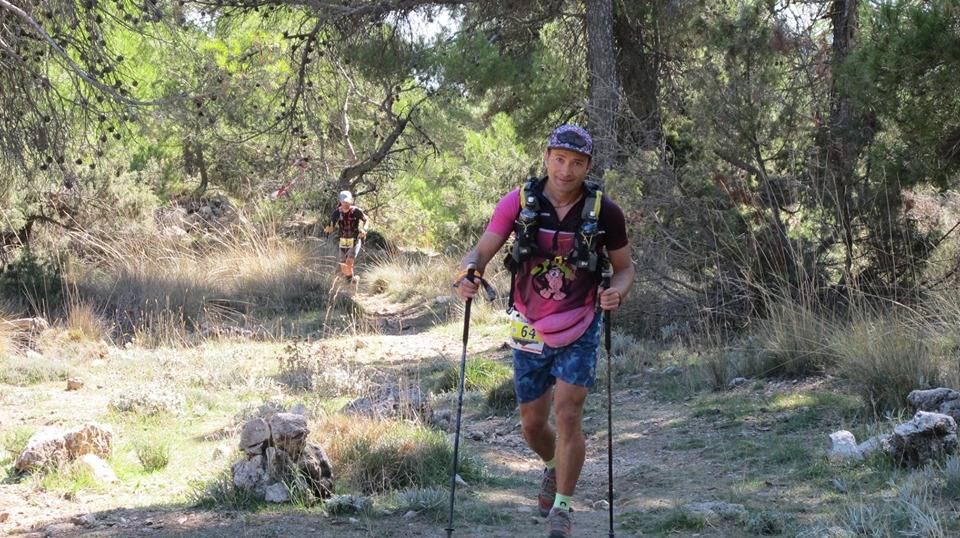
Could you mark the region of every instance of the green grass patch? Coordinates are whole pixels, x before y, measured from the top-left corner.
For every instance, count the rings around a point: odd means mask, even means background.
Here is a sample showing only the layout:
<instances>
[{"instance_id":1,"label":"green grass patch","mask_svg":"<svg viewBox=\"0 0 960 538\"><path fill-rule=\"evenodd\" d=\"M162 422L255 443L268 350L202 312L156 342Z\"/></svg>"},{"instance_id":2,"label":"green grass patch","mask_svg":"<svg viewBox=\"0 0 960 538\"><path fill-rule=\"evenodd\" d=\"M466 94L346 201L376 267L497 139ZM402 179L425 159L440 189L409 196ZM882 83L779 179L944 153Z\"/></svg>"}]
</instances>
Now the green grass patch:
<instances>
[{"instance_id":1,"label":"green grass patch","mask_svg":"<svg viewBox=\"0 0 960 538\"><path fill-rule=\"evenodd\" d=\"M480 357L468 359L466 363L464 387L466 391L477 391L486 392L495 388L506 379L512 378L513 373L511 367L502 362ZM437 392L457 391L459 384L459 363L453 363L443 370L435 388Z\"/></svg>"},{"instance_id":2,"label":"green grass patch","mask_svg":"<svg viewBox=\"0 0 960 538\"><path fill-rule=\"evenodd\" d=\"M810 449L802 442L798 440L778 440L774 445L767 459L768 462L775 465L789 465L808 462L811 456Z\"/></svg>"},{"instance_id":3,"label":"green grass patch","mask_svg":"<svg viewBox=\"0 0 960 538\"><path fill-rule=\"evenodd\" d=\"M730 420L739 420L747 416L757 413L763 404L755 395L739 393L722 393L705 395L698 398L691 416L697 418L721 416Z\"/></svg>"},{"instance_id":4,"label":"green grass patch","mask_svg":"<svg viewBox=\"0 0 960 538\"><path fill-rule=\"evenodd\" d=\"M61 467L53 469L43 474L39 481L39 486L44 490L64 494L75 495L84 491L107 491L111 486L97 481L89 469L78 462L73 462Z\"/></svg>"},{"instance_id":5,"label":"green grass patch","mask_svg":"<svg viewBox=\"0 0 960 538\"><path fill-rule=\"evenodd\" d=\"M686 530L693 531L698 531L704 529L708 523L707 519L704 515L677 507L658 515L654 520L649 530L658 533L673 533Z\"/></svg>"}]
</instances>

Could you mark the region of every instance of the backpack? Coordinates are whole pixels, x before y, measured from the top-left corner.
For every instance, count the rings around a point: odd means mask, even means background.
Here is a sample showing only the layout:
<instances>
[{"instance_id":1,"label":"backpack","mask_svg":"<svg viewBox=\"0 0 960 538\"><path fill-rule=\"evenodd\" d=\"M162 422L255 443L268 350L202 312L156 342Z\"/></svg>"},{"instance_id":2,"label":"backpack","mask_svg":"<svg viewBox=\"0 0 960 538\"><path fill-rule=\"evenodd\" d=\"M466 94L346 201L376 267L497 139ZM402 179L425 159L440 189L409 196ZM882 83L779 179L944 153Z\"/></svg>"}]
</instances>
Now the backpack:
<instances>
[{"instance_id":1,"label":"backpack","mask_svg":"<svg viewBox=\"0 0 960 538\"><path fill-rule=\"evenodd\" d=\"M514 223L515 238L510 251L505 258L505 265L511 273L511 284L509 298L509 307L513 309L515 284L520 267L533 256L552 258L552 254L540 248L537 241L541 208L539 196L547 179L534 177L527 180L520 188L520 209ZM574 235L574 247L564 260L571 262L575 268L586 270L599 276L606 258L604 254L597 251L597 241L604 232L599 229L599 218L603 193L598 184L587 180L584 184L586 196L578 228Z\"/></svg>"}]
</instances>

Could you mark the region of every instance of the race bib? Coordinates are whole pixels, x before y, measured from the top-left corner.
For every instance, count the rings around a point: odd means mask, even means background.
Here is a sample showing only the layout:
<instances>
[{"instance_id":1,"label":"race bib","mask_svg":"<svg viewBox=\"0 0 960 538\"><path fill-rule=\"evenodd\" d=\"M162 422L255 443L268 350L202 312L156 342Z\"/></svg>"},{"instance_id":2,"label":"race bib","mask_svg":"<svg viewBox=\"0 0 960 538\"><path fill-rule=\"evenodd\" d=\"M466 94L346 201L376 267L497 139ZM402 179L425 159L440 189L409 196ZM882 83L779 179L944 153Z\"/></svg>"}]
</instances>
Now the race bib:
<instances>
[{"instance_id":1,"label":"race bib","mask_svg":"<svg viewBox=\"0 0 960 538\"><path fill-rule=\"evenodd\" d=\"M543 352L544 343L541 337L533 326L518 311L514 310L509 313L510 319L510 339L508 343L512 348L531 353L539 354Z\"/></svg>"},{"instance_id":2,"label":"race bib","mask_svg":"<svg viewBox=\"0 0 960 538\"><path fill-rule=\"evenodd\" d=\"M339 248L344 249L348 249L353 247L356 241L352 238L340 238L339 243Z\"/></svg>"}]
</instances>

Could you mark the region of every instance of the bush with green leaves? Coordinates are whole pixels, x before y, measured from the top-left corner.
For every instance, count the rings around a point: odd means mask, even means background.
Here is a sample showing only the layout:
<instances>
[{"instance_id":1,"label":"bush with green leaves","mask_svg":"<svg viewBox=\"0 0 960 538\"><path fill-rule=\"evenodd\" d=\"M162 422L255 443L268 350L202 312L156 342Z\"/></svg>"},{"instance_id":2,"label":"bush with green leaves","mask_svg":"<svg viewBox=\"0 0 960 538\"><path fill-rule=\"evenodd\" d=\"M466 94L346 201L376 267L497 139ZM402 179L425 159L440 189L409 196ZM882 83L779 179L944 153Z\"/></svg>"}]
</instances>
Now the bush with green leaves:
<instances>
[{"instance_id":1,"label":"bush with green leaves","mask_svg":"<svg viewBox=\"0 0 960 538\"><path fill-rule=\"evenodd\" d=\"M12 261L4 266L0 276L0 297L13 301L25 302L33 308L38 308L42 311L53 311L61 307L63 303L64 282L59 265L56 261L39 256L28 248L20 251L19 255Z\"/></svg>"}]
</instances>

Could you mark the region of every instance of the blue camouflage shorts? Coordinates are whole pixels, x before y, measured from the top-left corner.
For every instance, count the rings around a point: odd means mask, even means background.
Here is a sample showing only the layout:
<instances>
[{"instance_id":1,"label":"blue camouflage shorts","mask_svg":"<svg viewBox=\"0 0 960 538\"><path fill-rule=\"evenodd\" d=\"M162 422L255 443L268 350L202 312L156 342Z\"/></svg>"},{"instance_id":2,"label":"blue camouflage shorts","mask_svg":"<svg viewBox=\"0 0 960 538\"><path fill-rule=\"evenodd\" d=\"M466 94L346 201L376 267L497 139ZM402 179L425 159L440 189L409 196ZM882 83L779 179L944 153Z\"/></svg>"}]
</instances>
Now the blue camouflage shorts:
<instances>
[{"instance_id":1,"label":"blue camouflage shorts","mask_svg":"<svg viewBox=\"0 0 960 538\"><path fill-rule=\"evenodd\" d=\"M553 348L545 344L541 355L514 349L514 382L518 403L527 403L535 400L545 393L560 379L567 383L588 388L592 386L595 380L598 348L600 340L601 315L597 315L585 333L572 343L564 347Z\"/></svg>"}]
</instances>

